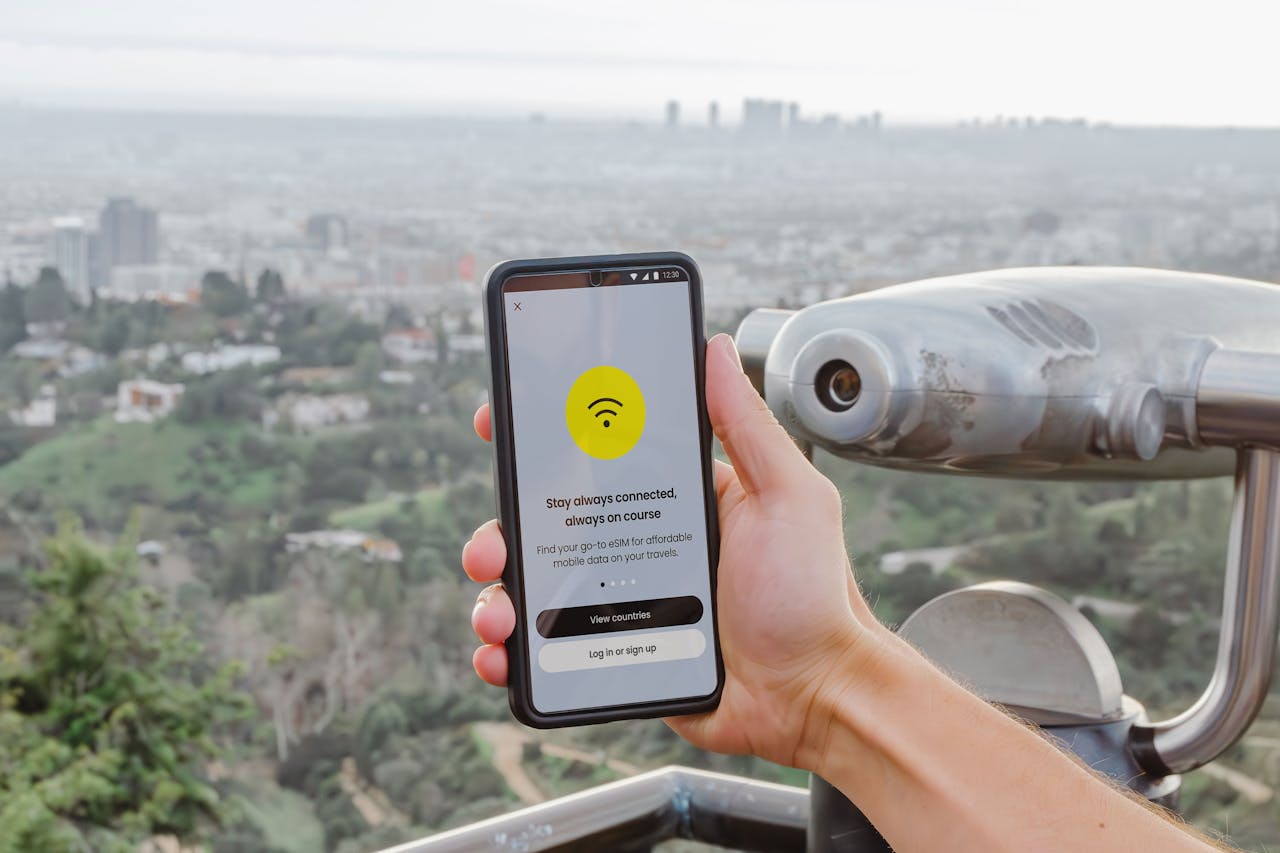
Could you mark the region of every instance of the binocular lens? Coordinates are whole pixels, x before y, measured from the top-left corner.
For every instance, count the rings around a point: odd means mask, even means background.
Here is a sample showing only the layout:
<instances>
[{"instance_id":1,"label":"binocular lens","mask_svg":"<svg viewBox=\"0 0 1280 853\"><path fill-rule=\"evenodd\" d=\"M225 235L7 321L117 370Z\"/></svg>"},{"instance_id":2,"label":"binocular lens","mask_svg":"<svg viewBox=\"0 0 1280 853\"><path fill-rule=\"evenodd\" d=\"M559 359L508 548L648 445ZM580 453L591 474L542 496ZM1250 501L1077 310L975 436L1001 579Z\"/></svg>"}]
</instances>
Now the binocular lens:
<instances>
[{"instance_id":1,"label":"binocular lens","mask_svg":"<svg viewBox=\"0 0 1280 853\"><path fill-rule=\"evenodd\" d=\"M821 402L829 409L837 412L846 411L856 403L861 391L861 378L857 370L847 362L840 360L834 360L825 364L819 371L815 380L815 390Z\"/></svg>"}]
</instances>

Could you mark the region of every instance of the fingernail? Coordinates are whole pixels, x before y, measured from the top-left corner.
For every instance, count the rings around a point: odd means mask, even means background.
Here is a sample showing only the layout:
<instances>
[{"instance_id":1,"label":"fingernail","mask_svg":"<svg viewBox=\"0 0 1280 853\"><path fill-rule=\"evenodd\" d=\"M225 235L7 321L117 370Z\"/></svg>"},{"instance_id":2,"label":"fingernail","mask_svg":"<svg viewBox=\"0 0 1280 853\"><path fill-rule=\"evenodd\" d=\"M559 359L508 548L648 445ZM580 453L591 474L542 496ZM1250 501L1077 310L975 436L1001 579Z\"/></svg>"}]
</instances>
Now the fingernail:
<instances>
[{"instance_id":1,"label":"fingernail","mask_svg":"<svg viewBox=\"0 0 1280 853\"><path fill-rule=\"evenodd\" d=\"M741 369L741 360L732 336L726 333L720 333L713 338L713 342Z\"/></svg>"}]
</instances>

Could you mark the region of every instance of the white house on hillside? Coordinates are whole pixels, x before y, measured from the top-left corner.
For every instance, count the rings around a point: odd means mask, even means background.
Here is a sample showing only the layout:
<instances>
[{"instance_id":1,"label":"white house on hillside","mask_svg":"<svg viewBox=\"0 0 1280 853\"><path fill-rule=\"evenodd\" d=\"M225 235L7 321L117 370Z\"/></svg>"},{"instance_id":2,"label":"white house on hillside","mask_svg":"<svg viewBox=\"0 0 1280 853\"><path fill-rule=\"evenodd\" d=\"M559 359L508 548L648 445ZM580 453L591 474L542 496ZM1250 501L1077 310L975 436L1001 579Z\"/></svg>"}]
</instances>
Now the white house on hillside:
<instances>
[{"instance_id":1,"label":"white house on hillside","mask_svg":"<svg viewBox=\"0 0 1280 853\"><path fill-rule=\"evenodd\" d=\"M24 408L10 411L9 415L14 425L32 428L44 428L56 426L57 416L57 403L56 392L51 385L42 386L39 396L34 399Z\"/></svg>"},{"instance_id":2,"label":"white house on hillside","mask_svg":"<svg viewBox=\"0 0 1280 853\"><path fill-rule=\"evenodd\" d=\"M385 333L381 340L381 347L387 357L404 364L413 364L438 361L437 338L434 329L414 328L404 328Z\"/></svg>"},{"instance_id":3,"label":"white house on hillside","mask_svg":"<svg viewBox=\"0 0 1280 853\"><path fill-rule=\"evenodd\" d=\"M334 551L355 551L366 561L402 562L403 554L398 544L392 540L378 537L362 531L346 529L331 529L286 534L286 552L293 554L301 553L311 549Z\"/></svg>"},{"instance_id":4,"label":"white house on hillside","mask_svg":"<svg viewBox=\"0 0 1280 853\"><path fill-rule=\"evenodd\" d=\"M268 430L273 429L286 417L295 429L304 432L331 426L357 424L367 420L371 411L370 400L364 396L352 394L335 394L331 395L287 395L280 400L274 410L269 410L263 413L263 427Z\"/></svg>"},{"instance_id":5,"label":"white house on hillside","mask_svg":"<svg viewBox=\"0 0 1280 853\"><path fill-rule=\"evenodd\" d=\"M173 413L181 399L185 387L181 384L168 384L141 378L122 382L118 385L115 419L119 423L138 422L150 423L168 416Z\"/></svg>"},{"instance_id":6,"label":"white house on hillside","mask_svg":"<svg viewBox=\"0 0 1280 853\"><path fill-rule=\"evenodd\" d=\"M260 366L279 361L282 354L280 348L272 345L231 345L222 347L210 352L189 352L183 355L181 361L183 369L191 373L205 374L232 369L243 366Z\"/></svg>"}]
</instances>

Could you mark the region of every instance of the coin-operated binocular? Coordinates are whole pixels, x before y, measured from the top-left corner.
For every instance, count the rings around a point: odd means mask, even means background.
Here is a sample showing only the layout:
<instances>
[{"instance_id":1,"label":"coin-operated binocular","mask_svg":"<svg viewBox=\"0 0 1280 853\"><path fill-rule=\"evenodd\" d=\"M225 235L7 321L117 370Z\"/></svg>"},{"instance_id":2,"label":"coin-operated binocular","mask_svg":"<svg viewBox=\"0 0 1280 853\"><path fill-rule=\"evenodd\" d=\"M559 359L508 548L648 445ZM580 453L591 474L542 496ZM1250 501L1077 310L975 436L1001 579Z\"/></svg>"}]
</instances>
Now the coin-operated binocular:
<instances>
[{"instance_id":1,"label":"coin-operated binocular","mask_svg":"<svg viewBox=\"0 0 1280 853\"><path fill-rule=\"evenodd\" d=\"M745 366L776 415L797 440L857 462L933 473L1040 479L1171 479L1236 474L1218 658L1209 687L1191 709L1167 721L1150 722L1140 704L1123 694L1114 658L1093 625L1057 596L1024 584L1002 582L961 589L926 604L904 623L901 632L933 659L985 695L1057 734L1092 764L1159 802L1175 803L1181 773L1211 761L1240 737L1257 715L1269 687L1280 622L1280 286L1218 276L1143 269L1070 267L1018 269L946 277L884 288L795 311L755 310L736 333ZM810 850L881 850L876 834L824 782L813 781Z\"/></svg>"}]
</instances>

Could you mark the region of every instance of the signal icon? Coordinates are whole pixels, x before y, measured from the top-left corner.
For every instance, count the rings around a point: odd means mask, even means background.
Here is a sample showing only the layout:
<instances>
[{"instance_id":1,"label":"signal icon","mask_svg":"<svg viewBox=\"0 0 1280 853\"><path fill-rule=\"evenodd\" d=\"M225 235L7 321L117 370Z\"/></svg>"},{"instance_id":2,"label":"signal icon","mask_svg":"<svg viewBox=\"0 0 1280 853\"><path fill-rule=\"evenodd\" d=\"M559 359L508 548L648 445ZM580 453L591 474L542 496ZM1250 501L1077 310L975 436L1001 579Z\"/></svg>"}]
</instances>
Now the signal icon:
<instances>
[{"instance_id":1,"label":"signal icon","mask_svg":"<svg viewBox=\"0 0 1280 853\"><path fill-rule=\"evenodd\" d=\"M618 399L607 397L601 397L590 403L587 408L591 411L596 419L605 418L600 424L607 429L611 424L609 417L616 418L619 414L617 410L606 408L595 409L595 407L602 404L611 403L622 409L623 405Z\"/></svg>"},{"instance_id":2,"label":"signal icon","mask_svg":"<svg viewBox=\"0 0 1280 853\"><path fill-rule=\"evenodd\" d=\"M596 460L613 460L628 454L640 440L645 428L646 404L643 393L633 377L620 368L609 365L600 365L584 371L573 383L565 399L564 416L569 435L580 450Z\"/></svg>"},{"instance_id":3,"label":"signal icon","mask_svg":"<svg viewBox=\"0 0 1280 853\"><path fill-rule=\"evenodd\" d=\"M630 275L632 281L636 280L639 274L635 272L631 272Z\"/></svg>"}]
</instances>

